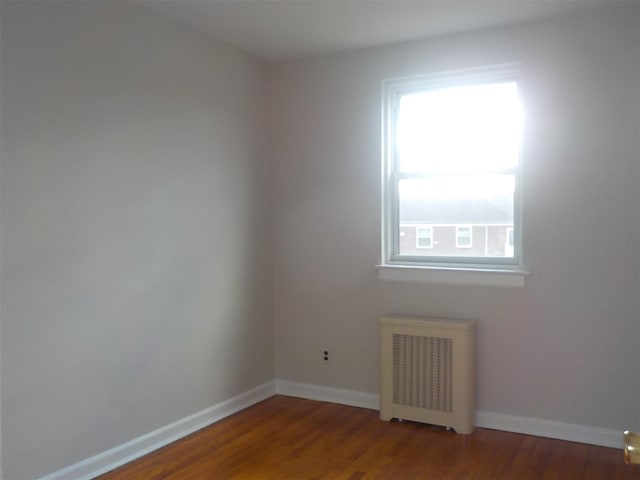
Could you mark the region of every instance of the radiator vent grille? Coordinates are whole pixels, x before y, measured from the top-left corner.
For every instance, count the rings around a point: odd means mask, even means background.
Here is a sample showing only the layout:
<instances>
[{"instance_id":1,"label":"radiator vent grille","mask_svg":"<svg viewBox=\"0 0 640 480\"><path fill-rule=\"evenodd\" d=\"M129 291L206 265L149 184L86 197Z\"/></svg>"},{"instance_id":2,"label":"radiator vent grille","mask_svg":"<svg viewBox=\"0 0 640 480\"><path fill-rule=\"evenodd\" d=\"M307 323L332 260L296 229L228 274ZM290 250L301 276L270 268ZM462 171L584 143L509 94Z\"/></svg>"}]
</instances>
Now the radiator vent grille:
<instances>
[{"instance_id":1,"label":"radiator vent grille","mask_svg":"<svg viewBox=\"0 0 640 480\"><path fill-rule=\"evenodd\" d=\"M448 412L452 411L453 386L452 351L452 339L398 334L393 334L393 400L395 404Z\"/></svg>"},{"instance_id":2,"label":"radiator vent grille","mask_svg":"<svg viewBox=\"0 0 640 480\"><path fill-rule=\"evenodd\" d=\"M473 431L475 423L475 340L476 322L470 320L442 319L393 315L380 317L381 362L380 419L389 420L395 418L454 428L459 433L467 434Z\"/></svg>"}]
</instances>

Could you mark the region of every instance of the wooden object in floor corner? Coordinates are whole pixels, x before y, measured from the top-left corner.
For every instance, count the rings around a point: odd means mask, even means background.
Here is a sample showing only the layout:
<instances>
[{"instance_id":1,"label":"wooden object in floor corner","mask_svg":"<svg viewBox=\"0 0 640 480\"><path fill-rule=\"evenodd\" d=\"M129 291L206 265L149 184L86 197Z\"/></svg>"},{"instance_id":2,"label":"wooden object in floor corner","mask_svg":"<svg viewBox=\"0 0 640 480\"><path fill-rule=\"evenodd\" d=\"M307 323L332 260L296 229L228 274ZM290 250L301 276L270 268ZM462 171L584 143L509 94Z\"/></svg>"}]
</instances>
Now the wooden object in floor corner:
<instances>
[{"instance_id":1,"label":"wooden object in floor corner","mask_svg":"<svg viewBox=\"0 0 640 480\"><path fill-rule=\"evenodd\" d=\"M638 466L625 465L622 450L478 428L471 435L459 435L441 428L412 422L388 422L378 419L378 411L282 396L275 396L102 476L96 480L213 480L224 479L247 480L291 480L314 479L320 480L421 479L454 480L488 479L493 480L537 480L550 479L611 480L640 479Z\"/></svg>"}]
</instances>

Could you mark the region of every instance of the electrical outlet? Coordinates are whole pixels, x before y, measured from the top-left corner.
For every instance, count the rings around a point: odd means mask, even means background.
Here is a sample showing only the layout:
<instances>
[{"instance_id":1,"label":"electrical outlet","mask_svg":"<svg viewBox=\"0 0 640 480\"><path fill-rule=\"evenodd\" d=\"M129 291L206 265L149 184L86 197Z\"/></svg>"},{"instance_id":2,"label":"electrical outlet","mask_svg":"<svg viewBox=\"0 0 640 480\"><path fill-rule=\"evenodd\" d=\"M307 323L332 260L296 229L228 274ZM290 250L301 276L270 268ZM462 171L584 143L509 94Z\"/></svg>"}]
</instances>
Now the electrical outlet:
<instances>
[{"instance_id":1,"label":"electrical outlet","mask_svg":"<svg viewBox=\"0 0 640 480\"><path fill-rule=\"evenodd\" d=\"M327 364L328 364L331 362L331 358L330 351L327 349L323 349L322 352L322 363Z\"/></svg>"}]
</instances>

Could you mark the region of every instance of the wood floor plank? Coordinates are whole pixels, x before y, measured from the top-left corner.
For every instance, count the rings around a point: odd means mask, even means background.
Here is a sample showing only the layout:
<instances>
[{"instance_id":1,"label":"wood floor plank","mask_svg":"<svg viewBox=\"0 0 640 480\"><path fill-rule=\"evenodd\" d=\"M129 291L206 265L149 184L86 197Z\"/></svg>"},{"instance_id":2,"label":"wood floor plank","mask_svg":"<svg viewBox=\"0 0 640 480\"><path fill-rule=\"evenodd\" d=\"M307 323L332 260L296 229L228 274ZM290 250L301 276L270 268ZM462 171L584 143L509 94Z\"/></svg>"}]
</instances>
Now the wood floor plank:
<instances>
[{"instance_id":1,"label":"wood floor plank","mask_svg":"<svg viewBox=\"0 0 640 480\"><path fill-rule=\"evenodd\" d=\"M637 467L624 464L621 450L478 428L471 435L460 435L442 428L412 422L380 421L377 411L283 396L275 396L100 477L96 480L409 480L640 480L640 473Z\"/></svg>"}]
</instances>

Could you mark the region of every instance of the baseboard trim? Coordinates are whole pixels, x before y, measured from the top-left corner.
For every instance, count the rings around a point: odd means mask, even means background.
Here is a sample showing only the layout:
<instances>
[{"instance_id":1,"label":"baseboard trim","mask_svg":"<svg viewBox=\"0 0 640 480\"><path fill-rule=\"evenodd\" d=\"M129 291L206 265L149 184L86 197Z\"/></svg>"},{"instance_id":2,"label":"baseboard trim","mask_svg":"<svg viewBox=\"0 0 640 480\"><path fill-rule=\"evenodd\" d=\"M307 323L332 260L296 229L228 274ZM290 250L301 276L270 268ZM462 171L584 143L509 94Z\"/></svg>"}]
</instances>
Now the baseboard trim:
<instances>
[{"instance_id":1,"label":"baseboard trim","mask_svg":"<svg viewBox=\"0 0 640 480\"><path fill-rule=\"evenodd\" d=\"M275 382L272 381L247 391L237 396L189 416L121 445L67 467L39 479L41 480L89 480L169 444L183 437L274 395L276 391Z\"/></svg>"},{"instance_id":2,"label":"baseboard trim","mask_svg":"<svg viewBox=\"0 0 640 480\"><path fill-rule=\"evenodd\" d=\"M622 430L609 429L527 417L523 417L484 411L477 411L476 416L476 425L479 427L537 436L614 448L623 448Z\"/></svg>"},{"instance_id":3,"label":"baseboard trim","mask_svg":"<svg viewBox=\"0 0 640 480\"><path fill-rule=\"evenodd\" d=\"M379 396L375 394L351 390L308 384L280 380L276 380L276 392L279 394L296 397L341 404L377 410L379 409Z\"/></svg>"},{"instance_id":4,"label":"baseboard trim","mask_svg":"<svg viewBox=\"0 0 640 480\"><path fill-rule=\"evenodd\" d=\"M220 403L121 445L40 478L39 480L89 480L149 453L276 394L341 404L376 410L379 410L379 395L365 392L280 380L266 383ZM475 424L479 427L608 447L615 448L622 448L622 432L616 430L483 411L477 411Z\"/></svg>"},{"instance_id":5,"label":"baseboard trim","mask_svg":"<svg viewBox=\"0 0 640 480\"><path fill-rule=\"evenodd\" d=\"M484 411L476 411L476 425L479 427L536 436L570 441L614 448L622 448L622 431L567 423L527 417L523 417ZM356 391L281 380L276 380L276 392L285 395L379 410L379 395Z\"/></svg>"}]
</instances>

